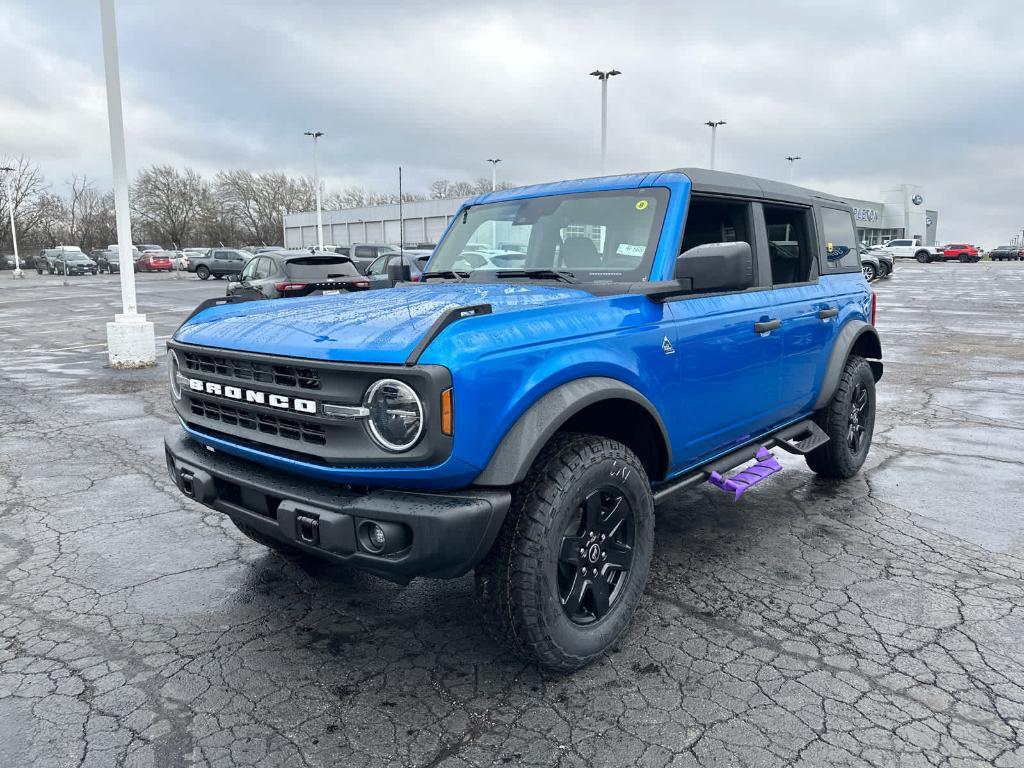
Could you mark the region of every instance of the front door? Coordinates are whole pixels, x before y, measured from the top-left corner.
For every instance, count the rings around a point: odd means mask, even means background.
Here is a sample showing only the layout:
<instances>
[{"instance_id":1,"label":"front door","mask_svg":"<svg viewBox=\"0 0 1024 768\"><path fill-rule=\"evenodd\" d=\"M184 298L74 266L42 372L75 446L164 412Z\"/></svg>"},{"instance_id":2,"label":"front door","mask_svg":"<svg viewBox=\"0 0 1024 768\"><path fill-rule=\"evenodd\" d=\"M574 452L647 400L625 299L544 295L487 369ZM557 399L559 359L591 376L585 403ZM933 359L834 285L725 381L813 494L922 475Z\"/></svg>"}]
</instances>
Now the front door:
<instances>
[{"instance_id":1,"label":"front door","mask_svg":"<svg viewBox=\"0 0 1024 768\"><path fill-rule=\"evenodd\" d=\"M677 400L676 429L673 444L674 469L678 471L725 452L765 432L777 421L778 379L782 344L763 258L757 258L759 248L755 232L754 206L749 202L695 197L689 203L682 247L683 257L690 248L713 242L750 242L756 259L755 288L742 292L682 298L669 304L676 338L667 340L679 356L680 387Z\"/></svg>"}]
</instances>

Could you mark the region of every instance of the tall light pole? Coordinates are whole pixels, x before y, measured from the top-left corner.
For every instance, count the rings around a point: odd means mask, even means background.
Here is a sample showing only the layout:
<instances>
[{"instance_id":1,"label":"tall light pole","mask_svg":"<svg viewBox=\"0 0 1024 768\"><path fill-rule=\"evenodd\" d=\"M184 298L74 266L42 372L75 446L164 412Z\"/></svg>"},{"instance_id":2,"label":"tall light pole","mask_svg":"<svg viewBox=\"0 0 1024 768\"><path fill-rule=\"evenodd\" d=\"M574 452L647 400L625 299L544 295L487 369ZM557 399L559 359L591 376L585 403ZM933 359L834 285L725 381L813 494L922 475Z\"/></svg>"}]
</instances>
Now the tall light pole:
<instances>
[{"instance_id":1,"label":"tall light pole","mask_svg":"<svg viewBox=\"0 0 1024 768\"><path fill-rule=\"evenodd\" d=\"M801 156L788 156L785 158L789 163L789 172L788 179L791 184L793 180L795 162L801 160Z\"/></svg>"},{"instance_id":2,"label":"tall light pole","mask_svg":"<svg viewBox=\"0 0 1024 768\"><path fill-rule=\"evenodd\" d=\"M15 260L15 269L13 273L13 279L23 278L23 273L20 267L20 263L17 243L14 213L14 205L11 179L15 168L8 166L0 167L0 172L4 172L6 185L6 195L9 213L11 234Z\"/></svg>"},{"instance_id":3,"label":"tall light pole","mask_svg":"<svg viewBox=\"0 0 1024 768\"><path fill-rule=\"evenodd\" d=\"M710 169L714 170L715 168L716 142L717 128L726 124L726 121L719 120L721 121L708 121L704 124L711 128Z\"/></svg>"},{"instance_id":4,"label":"tall light pole","mask_svg":"<svg viewBox=\"0 0 1024 768\"><path fill-rule=\"evenodd\" d=\"M108 360L111 368L140 368L156 365L154 325L137 312L129 201L129 194L121 96L114 0L99 0L100 8L112 166L112 175L119 258L120 283L122 296L122 314L115 314L114 322L107 323Z\"/></svg>"},{"instance_id":5,"label":"tall light pole","mask_svg":"<svg viewBox=\"0 0 1024 768\"><path fill-rule=\"evenodd\" d=\"M321 201L321 190L318 169L318 139L325 134L320 131L308 131L303 134L313 138L313 155L314 177L317 221L317 231L318 247L321 251L324 246Z\"/></svg>"},{"instance_id":6,"label":"tall light pole","mask_svg":"<svg viewBox=\"0 0 1024 768\"><path fill-rule=\"evenodd\" d=\"M496 168L497 164L501 162L501 158L487 159L487 160L492 166L492 181L491 190L492 192L496 191Z\"/></svg>"},{"instance_id":7,"label":"tall light pole","mask_svg":"<svg viewBox=\"0 0 1024 768\"><path fill-rule=\"evenodd\" d=\"M607 90L609 78L621 74L619 70L612 69L605 71L597 70L593 71L589 74L598 78L601 82L601 172L603 176L606 168L607 126Z\"/></svg>"}]
</instances>

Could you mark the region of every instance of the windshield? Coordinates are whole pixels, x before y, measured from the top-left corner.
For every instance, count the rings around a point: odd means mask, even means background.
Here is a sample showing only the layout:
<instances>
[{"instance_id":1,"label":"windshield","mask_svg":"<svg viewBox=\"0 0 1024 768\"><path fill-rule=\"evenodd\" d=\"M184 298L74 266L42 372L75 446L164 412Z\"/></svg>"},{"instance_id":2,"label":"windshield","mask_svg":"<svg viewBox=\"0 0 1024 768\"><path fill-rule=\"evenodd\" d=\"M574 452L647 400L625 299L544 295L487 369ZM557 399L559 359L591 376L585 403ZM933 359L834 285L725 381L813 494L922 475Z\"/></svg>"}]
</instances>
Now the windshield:
<instances>
[{"instance_id":1,"label":"windshield","mask_svg":"<svg viewBox=\"0 0 1024 768\"><path fill-rule=\"evenodd\" d=\"M580 282L634 282L648 279L669 194L663 187L549 196L472 206L460 213L430 262L428 272L448 271L478 273L485 278L501 270L554 270L569 272Z\"/></svg>"},{"instance_id":2,"label":"windshield","mask_svg":"<svg viewBox=\"0 0 1024 768\"><path fill-rule=\"evenodd\" d=\"M289 259L286 263L286 272L289 278L296 279L317 280L338 277L347 277L358 276L359 272L348 258L340 256L312 256Z\"/></svg>"}]
</instances>

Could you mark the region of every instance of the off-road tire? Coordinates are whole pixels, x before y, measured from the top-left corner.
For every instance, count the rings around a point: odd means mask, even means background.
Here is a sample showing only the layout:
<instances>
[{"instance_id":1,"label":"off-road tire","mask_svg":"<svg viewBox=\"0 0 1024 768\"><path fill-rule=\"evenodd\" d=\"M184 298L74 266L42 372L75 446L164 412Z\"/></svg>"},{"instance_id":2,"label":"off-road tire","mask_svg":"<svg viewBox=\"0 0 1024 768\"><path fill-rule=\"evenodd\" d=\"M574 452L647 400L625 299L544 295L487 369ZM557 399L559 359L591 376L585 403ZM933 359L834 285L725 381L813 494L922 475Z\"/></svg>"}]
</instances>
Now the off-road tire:
<instances>
[{"instance_id":1,"label":"off-road tire","mask_svg":"<svg viewBox=\"0 0 1024 768\"><path fill-rule=\"evenodd\" d=\"M604 437L568 433L556 435L542 450L522 483L513 488L512 504L492 550L476 568L475 592L487 629L497 641L510 644L515 650L550 670L566 672L582 668L612 648L629 626L647 581L653 547L653 497L645 470L636 455L622 444ZM600 489L612 487L630 505L632 540L630 568L619 576L624 579L618 592L612 591L607 613L588 624L575 623L563 608L558 577L563 563L561 551L566 529L581 513L584 500Z\"/></svg>"},{"instance_id":2,"label":"off-road tire","mask_svg":"<svg viewBox=\"0 0 1024 768\"><path fill-rule=\"evenodd\" d=\"M837 479L850 478L861 469L869 451L874 428L876 398L874 377L869 363L862 357L851 355L847 361L836 390L829 404L815 415L816 421L830 438L828 442L805 456L809 468L822 477ZM853 418L854 400L862 390L866 398L866 407L862 415ZM857 426L863 427L863 435L856 451L851 446L851 432Z\"/></svg>"},{"instance_id":3,"label":"off-road tire","mask_svg":"<svg viewBox=\"0 0 1024 768\"><path fill-rule=\"evenodd\" d=\"M920 264L929 263L931 260L929 253L925 251L920 251L915 254L916 259Z\"/></svg>"},{"instance_id":4,"label":"off-road tire","mask_svg":"<svg viewBox=\"0 0 1024 768\"><path fill-rule=\"evenodd\" d=\"M204 265L199 265L196 269L196 275L202 280L207 280L210 276L210 271L208 267Z\"/></svg>"}]
</instances>

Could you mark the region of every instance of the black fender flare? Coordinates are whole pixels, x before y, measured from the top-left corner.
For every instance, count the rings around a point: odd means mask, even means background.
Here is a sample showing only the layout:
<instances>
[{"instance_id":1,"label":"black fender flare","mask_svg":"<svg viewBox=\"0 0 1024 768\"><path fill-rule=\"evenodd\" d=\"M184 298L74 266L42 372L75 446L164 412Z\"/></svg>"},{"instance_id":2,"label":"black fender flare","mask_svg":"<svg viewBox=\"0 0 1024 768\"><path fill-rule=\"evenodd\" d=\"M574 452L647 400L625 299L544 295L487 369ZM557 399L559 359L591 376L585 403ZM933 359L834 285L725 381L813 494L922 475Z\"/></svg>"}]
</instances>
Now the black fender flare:
<instances>
[{"instance_id":1,"label":"black fender flare","mask_svg":"<svg viewBox=\"0 0 1024 768\"><path fill-rule=\"evenodd\" d=\"M670 466L671 446L667 430L655 406L641 393L631 386L615 379L604 377L584 377L563 384L545 394L528 408L506 433L482 472L474 481L474 485L491 486L506 486L521 482L543 447L558 430L573 416L587 407L603 400L627 400L640 406L657 422Z\"/></svg>"},{"instance_id":2,"label":"black fender flare","mask_svg":"<svg viewBox=\"0 0 1024 768\"><path fill-rule=\"evenodd\" d=\"M881 379L883 371L881 344L878 334L873 326L861 320L854 319L847 322L840 331L833 345L818 397L814 405L814 410L819 410L825 407L832 398L838 385L847 360L855 345L860 345L864 350L864 355L869 361L876 382Z\"/></svg>"}]
</instances>

